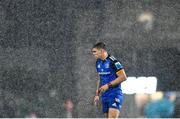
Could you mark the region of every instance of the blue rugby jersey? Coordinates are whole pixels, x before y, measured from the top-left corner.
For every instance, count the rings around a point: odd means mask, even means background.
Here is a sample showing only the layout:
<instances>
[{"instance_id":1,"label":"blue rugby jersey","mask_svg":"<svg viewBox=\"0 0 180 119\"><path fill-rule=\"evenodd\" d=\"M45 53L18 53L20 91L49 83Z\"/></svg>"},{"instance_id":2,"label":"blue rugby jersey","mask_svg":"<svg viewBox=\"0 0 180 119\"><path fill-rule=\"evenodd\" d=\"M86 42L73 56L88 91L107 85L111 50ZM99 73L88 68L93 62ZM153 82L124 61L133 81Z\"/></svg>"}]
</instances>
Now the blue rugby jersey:
<instances>
[{"instance_id":1,"label":"blue rugby jersey","mask_svg":"<svg viewBox=\"0 0 180 119\"><path fill-rule=\"evenodd\" d=\"M96 64L96 68L98 73L100 77L100 88L103 85L107 84L112 81L116 79L117 77L116 72L117 72L122 69L123 69L123 67L120 63L114 56L108 55L108 56L105 60L97 59ZM112 88L110 88L106 91L102 93L102 98L104 98L115 95L122 95L121 84L120 84L118 85L117 85Z\"/></svg>"}]
</instances>

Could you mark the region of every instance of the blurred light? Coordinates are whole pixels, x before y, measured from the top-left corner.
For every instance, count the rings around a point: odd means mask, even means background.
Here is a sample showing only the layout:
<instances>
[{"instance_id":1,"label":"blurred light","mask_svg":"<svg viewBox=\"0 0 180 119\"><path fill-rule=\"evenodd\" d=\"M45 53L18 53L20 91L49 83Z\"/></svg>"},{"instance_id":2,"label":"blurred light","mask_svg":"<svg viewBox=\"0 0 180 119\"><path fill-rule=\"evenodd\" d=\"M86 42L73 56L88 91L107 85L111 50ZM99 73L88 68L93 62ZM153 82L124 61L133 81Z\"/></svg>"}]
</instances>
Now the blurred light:
<instances>
[{"instance_id":1,"label":"blurred light","mask_svg":"<svg viewBox=\"0 0 180 119\"><path fill-rule=\"evenodd\" d=\"M159 91L158 92L151 94L150 98L151 96L151 100L153 100L153 101L162 99L163 95L163 92Z\"/></svg>"},{"instance_id":2,"label":"blurred light","mask_svg":"<svg viewBox=\"0 0 180 119\"><path fill-rule=\"evenodd\" d=\"M143 12L145 13L141 13L138 17L137 20L142 23L143 23L146 30L151 30L153 26L154 16L151 12Z\"/></svg>"},{"instance_id":3,"label":"blurred light","mask_svg":"<svg viewBox=\"0 0 180 119\"><path fill-rule=\"evenodd\" d=\"M141 22L152 22L154 19L154 17L152 13L148 12L145 12L141 14L138 16L138 21Z\"/></svg>"},{"instance_id":4,"label":"blurred light","mask_svg":"<svg viewBox=\"0 0 180 119\"><path fill-rule=\"evenodd\" d=\"M122 83L121 84L122 89L123 93L130 94L134 94L135 92L134 91L135 85L134 84L136 80L136 77L128 77L127 80Z\"/></svg>"},{"instance_id":5,"label":"blurred light","mask_svg":"<svg viewBox=\"0 0 180 119\"><path fill-rule=\"evenodd\" d=\"M136 77L138 78L134 77L128 77L126 81L124 81L121 85L123 93L128 94L132 94L136 93L141 94L145 93L147 94L151 94L156 92L157 84L157 78L155 77Z\"/></svg>"}]
</instances>

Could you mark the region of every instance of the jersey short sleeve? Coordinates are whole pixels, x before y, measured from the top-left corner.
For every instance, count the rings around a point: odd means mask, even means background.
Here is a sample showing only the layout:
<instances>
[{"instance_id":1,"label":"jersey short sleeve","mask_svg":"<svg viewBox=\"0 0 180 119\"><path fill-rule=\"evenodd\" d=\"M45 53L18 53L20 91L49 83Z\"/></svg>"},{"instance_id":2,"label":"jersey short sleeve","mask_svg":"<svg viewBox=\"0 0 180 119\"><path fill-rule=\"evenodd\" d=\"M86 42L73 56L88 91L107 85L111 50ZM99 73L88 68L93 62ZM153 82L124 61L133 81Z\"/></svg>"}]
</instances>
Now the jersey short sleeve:
<instances>
[{"instance_id":1,"label":"jersey short sleeve","mask_svg":"<svg viewBox=\"0 0 180 119\"><path fill-rule=\"evenodd\" d=\"M112 62L112 69L116 72L121 71L119 70L123 69L123 67L119 61L115 58L112 56L110 56L110 58Z\"/></svg>"}]
</instances>

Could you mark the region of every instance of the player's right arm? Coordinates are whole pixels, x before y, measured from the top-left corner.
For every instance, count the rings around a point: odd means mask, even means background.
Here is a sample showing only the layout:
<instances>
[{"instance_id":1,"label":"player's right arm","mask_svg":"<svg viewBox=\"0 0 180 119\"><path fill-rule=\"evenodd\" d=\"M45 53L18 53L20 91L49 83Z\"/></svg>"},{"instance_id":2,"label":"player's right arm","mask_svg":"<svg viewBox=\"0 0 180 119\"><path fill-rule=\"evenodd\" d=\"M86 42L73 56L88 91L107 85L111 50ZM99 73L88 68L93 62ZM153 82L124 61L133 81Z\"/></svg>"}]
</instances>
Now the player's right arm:
<instances>
[{"instance_id":1,"label":"player's right arm","mask_svg":"<svg viewBox=\"0 0 180 119\"><path fill-rule=\"evenodd\" d=\"M96 89L94 99L94 105L97 106L98 106L99 100L99 92L100 80L97 80L96 85ZM98 61L96 61L96 69L98 73ZM97 77L98 77L98 76L97 75Z\"/></svg>"},{"instance_id":2,"label":"player's right arm","mask_svg":"<svg viewBox=\"0 0 180 119\"><path fill-rule=\"evenodd\" d=\"M99 100L99 89L98 91L100 82L99 79L96 83L96 90L94 98L94 105L97 106L98 106Z\"/></svg>"},{"instance_id":3,"label":"player's right arm","mask_svg":"<svg viewBox=\"0 0 180 119\"><path fill-rule=\"evenodd\" d=\"M100 82L101 81L97 80L96 85L96 95L99 96L99 88Z\"/></svg>"}]
</instances>

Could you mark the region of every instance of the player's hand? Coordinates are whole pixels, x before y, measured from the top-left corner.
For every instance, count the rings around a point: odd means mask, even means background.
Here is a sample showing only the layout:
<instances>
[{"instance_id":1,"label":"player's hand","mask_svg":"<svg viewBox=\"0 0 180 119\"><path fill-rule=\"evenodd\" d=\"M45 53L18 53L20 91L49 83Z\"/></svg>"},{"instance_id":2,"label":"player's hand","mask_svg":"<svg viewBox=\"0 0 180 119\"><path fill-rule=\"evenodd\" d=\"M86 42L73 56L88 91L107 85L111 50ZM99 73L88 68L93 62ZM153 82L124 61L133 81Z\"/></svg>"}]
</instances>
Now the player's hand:
<instances>
[{"instance_id":1,"label":"player's hand","mask_svg":"<svg viewBox=\"0 0 180 119\"><path fill-rule=\"evenodd\" d=\"M99 96L95 95L97 96L94 96L94 105L97 106L99 105Z\"/></svg>"},{"instance_id":2,"label":"player's hand","mask_svg":"<svg viewBox=\"0 0 180 119\"><path fill-rule=\"evenodd\" d=\"M104 92L109 89L109 88L108 84L106 84L104 85L99 88L99 92L101 93Z\"/></svg>"}]
</instances>

